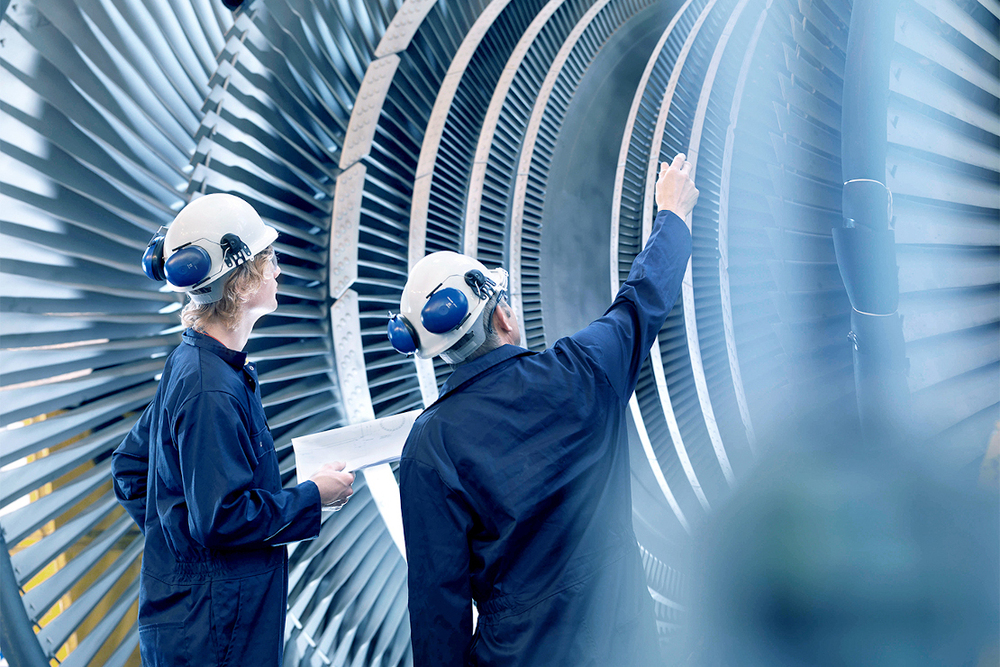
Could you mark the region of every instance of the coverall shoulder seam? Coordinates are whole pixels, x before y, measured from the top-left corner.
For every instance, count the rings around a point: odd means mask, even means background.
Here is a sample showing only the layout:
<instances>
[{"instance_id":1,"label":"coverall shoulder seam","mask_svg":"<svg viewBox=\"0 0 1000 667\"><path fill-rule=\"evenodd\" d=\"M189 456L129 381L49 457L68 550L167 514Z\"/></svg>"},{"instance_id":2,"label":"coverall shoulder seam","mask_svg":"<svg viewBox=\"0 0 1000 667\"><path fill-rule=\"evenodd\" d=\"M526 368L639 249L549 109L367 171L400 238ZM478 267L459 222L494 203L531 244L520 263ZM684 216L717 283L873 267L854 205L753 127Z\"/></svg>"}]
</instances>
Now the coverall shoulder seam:
<instances>
[{"instance_id":1,"label":"coverall shoulder seam","mask_svg":"<svg viewBox=\"0 0 1000 667\"><path fill-rule=\"evenodd\" d=\"M453 493L460 496L462 495L459 491L455 489L444 480L436 468L418 459L412 457L408 457L401 460L401 463L406 462L415 464L428 469L433 472L442 485L444 487Z\"/></svg>"},{"instance_id":2,"label":"coverall shoulder seam","mask_svg":"<svg viewBox=\"0 0 1000 667\"><path fill-rule=\"evenodd\" d=\"M556 343L552 348L553 352L560 341L571 341L580 356L586 359L589 366L599 371L600 375L612 394L616 396L623 404L628 402L628 397L622 397L619 393L611 379L606 368L599 361L595 356L590 353L586 346L579 344L571 335L565 337ZM615 306L614 302L610 308L606 311L605 316ZM623 300L627 303L632 304L627 300ZM566 344L562 345L565 349Z\"/></svg>"}]
</instances>

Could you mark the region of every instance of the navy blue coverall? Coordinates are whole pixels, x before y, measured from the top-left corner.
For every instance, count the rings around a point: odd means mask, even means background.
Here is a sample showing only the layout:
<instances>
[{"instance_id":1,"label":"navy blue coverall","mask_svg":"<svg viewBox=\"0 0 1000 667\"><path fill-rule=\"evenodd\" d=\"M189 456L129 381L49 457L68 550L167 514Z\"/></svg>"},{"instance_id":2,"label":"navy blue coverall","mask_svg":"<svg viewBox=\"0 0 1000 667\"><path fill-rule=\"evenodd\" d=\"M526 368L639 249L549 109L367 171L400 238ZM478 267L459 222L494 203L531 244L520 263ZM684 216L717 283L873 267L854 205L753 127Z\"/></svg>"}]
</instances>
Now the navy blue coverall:
<instances>
[{"instance_id":1,"label":"navy blue coverall","mask_svg":"<svg viewBox=\"0 0 1000 667\"><path fill-rule=\"evenodd\" d=\"M139 598L140 651L144 666L280 665L283 648L288 576L286 543L317 537L320 527L321 504L318 487L311 481L283 491L274 446L262 407L256 371L243 352L232 351L214 339L189 329L167 360L155 398L111 457L115 494L145 535Z\"/></svg>"},{"instance_id":2,"label":"navy blue coverall","mask_svg":"<svg viewBox=\"0 0 1000 667\"><path fill-rule=\"evenodd\" d=\"M541 354L508 344L457 368L442 387L439 399L418 417L405 444L400 465L400 486L408 565L409 608L415 667L464 665L642 667L659 664L654 616L633 528L625 410L649 348L677 298L692 247L687 225L671 212L659 212L651 237L607 312L578 333L561 339ZM475 599L479 615L475 636L472 631L471 602Z\"/></svg>"}]
</instances>

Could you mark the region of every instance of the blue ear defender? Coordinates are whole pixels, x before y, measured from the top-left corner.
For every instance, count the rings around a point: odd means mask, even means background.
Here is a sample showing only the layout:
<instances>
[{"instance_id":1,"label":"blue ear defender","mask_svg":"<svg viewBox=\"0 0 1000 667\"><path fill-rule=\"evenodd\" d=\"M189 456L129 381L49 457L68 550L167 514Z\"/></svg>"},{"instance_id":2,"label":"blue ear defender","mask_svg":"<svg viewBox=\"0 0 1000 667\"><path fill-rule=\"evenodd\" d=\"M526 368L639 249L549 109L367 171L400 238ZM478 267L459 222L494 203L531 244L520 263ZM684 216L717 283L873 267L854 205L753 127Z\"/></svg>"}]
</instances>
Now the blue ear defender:
<instances>
[{"instance_id":1,"label":"blue ear defender","mask_svg":"<svg viewBox=\"0 0 1000 667\"><path fill-rule=\"evenodd\" d=\"M166 280L173 286L183 288L193 286L204 280L212 271L212 259L208 251L199 245L192 243L177 249L164 261L166 228L161 227L149 242L142 258L142 267L144 272L150 279L158 281ZM218 243L222 249L225 267L239 266L251 258L251 250L235 233L226 233Z\"/></svg>"},{"instance_id":2,"label":"blue ear defender","mask_svg":"<svg viewBox=\"0 0 1000 667\"><path fill-rule=\"evenodd\" d=\"M196 284L208 276L211 270L212 263L208 252L196 245L188 245L176 251L163 263L165 276L168 282L178 287L188 287Z\"/></svg>"},{"instance_id":3,"label":"blue ear defender","mask_svg":"<svg viewBox=\"0 0 1000 667\"><path fill-rule=\"evenodd\" d=\"M446 334L459 328L466 322L472 311L469 304L469 298L463 290L453 287L445 287L439 285L426 296L427 300L420 312L420 322L429 333L439 335ZM388 324L388 338L396 350L404 354L412 354L420 347L419 334L403 314L391 315ZM481 301L489 299L495 291L496 283L482 272L478 270L470 270L461 276L473 294Z\"/></svg>"},{"instance_id":4,"label":"blue ear defender","mask_svg":"<svg viewBox=\"0 0 1000 667\"><path fill-rule=\"evenodd\" d=\"M415 353L419 346L419 338L417 333L409 322L401 315L397 314L391 316L388 323L387 330L388 337L392 345L398 352L409 355Z\"/></svg>"},{"instance_id":5,"label":"blue ear defender","mask_svg":"<svg viewBox=\"0 0 1000 667\"><path fill-rule=\"evenodd\" d=\"M427 302L421 310L421 322L428 331L437 334L442 334L453 330L463 322L469 313L468 299L461 291L455 288L444 288L436 291L429 296Z\"/></svg>"},{"instance_id":6,"label":"blue ear defender","mask_svg":"<svg viewBox=\"0 0 1000 667\"><path fill-rule=\"evenodd\" d=\"M468 298L461 290L451 287L437 289L428 296L428 300L421 311L421 322L428 331L437 334L442 334L454 330L462 324L470 313ZM495 289L495 282L478 270L469 270L463 277L466 284L481 302L489 299Z\"/></svg>"}]
</instances>

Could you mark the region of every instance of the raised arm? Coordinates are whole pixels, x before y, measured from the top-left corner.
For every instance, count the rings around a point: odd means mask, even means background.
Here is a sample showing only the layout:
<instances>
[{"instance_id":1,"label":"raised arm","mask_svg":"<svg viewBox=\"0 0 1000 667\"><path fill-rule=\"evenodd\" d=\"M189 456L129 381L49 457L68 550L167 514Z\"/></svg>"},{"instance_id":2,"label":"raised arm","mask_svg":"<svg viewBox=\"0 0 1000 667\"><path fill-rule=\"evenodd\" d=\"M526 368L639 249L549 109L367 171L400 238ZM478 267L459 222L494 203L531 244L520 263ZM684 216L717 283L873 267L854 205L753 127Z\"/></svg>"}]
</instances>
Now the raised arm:
<instances>
[{"instance_id":1,"label":"raised arm","mask_svg":"<svg viewBox=\"0 0 1000 667\"><path fill-rule=\"evenodd\" d=\"M622 401L627 401L637 383L639 371L652 343L677 299L691 252L691 235L685 221L693 209L699 194L690 176L691 166L680 153L671 164L663 163L656 186L656 199L659 210L650 236L643 250L636 256L628 276L612 304L603 316L581 331L555 345L578 346L601 369Z\"/></svg>"}]
</instances>

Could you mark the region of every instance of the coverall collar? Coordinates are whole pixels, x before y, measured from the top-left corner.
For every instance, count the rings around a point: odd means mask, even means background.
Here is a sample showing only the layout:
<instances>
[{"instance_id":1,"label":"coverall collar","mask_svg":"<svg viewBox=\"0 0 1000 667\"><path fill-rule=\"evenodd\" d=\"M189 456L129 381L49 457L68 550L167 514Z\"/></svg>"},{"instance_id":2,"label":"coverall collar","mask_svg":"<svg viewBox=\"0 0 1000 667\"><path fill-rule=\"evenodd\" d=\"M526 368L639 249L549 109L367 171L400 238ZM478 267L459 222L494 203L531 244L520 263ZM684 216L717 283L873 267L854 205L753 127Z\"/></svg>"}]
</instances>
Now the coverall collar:
<instances>
[{"instance_id":1,"label":"coverall collar","mask_svg":"<svg viewBox=\"0 0 1000 667\"><path fill-rule=\"evenodd\" d=\"M190 328L184 331L182 338L183 343L211 351L221 358L228 364L238 371L243 370L247 360L247 353L243 351L237 351L231 350L214 338Z\"/></svg>"},{"instance_id":2,"label":"coverall collar","mask_svg":"<svg viewBox=\"0 0 1000 667\"><path fill-rule=\"evenodd\" d=\"M506 344L479 357L470 362L459 366L447 379L441 389L439 399L457 390L463 385L502 363L512 358L537 353L518 346Z\"/></svg>"}]
</instances>

